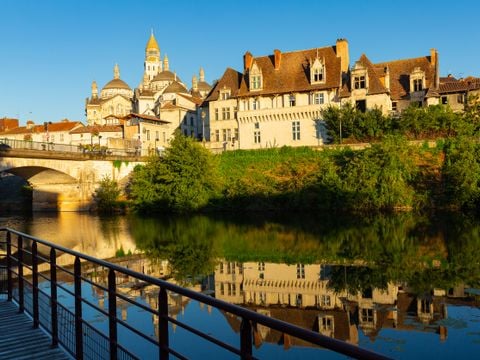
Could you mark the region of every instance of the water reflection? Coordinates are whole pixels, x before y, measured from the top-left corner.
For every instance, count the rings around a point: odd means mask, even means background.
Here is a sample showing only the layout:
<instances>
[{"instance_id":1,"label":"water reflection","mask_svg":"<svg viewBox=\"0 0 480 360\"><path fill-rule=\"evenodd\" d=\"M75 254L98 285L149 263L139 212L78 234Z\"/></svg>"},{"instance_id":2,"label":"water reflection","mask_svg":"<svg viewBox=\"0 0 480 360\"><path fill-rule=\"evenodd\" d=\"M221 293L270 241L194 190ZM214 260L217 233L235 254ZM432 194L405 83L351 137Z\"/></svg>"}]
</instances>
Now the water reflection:
<instances>
[{"instance_id":1,"label":"water reflection","mask_svg":"<svg viewBox=\"0 0 480 360\"><path fill-rule=\"evenodd\" d=\"M328 336L377 350L395 357L428 356L448 357L478 350L480 328L478 304L480 283L480 224L478 220L460 215L428 217L408 213L388 216L346 218L321 215L307 217L300 215L235 217L223 216L207 216L144 218L133 216L102 219L83 214L63 214L35 217L23 221L16 218L0 219L0 225L21 225L21 230L91 255L112 260L132 269L210 294L220 299L248 307L258 312L308 328ZM254 329L255 343L259 350L270 349L266 346L302 349L308 346L298 340L259 326ZM117 284L125 295L143 299L153 307L157 308L158 290L125 278ZM172 316L188 316L189 300L173 296L168 302ZM222 313L224 322L233 334L239 330L239 320ZM106 275L97 269L84 270L106 285ZM99 292L92 295L100 305L105 301L105 293ZM414 339L419 333L428 336L421 345ZM128 318L128 303L121 305L123 318ZM424 345L442 343L438 348ZM158 319L152 318L149 324L155 324Z\"/></svg>"}]
</instances>

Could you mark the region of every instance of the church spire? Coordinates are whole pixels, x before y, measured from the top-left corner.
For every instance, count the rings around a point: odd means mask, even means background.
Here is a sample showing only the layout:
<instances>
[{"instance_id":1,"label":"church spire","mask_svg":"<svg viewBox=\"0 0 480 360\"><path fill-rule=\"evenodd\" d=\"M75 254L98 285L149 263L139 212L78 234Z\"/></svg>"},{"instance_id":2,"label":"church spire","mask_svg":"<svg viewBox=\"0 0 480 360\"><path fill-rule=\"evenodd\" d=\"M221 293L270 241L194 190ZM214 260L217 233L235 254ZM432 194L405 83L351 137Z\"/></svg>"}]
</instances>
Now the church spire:
<instances>
[{"instance_id":1,"label":"church spire","mask_svg":"<svg viewBox=\"0 0 480 360\"><path fill-rule=\"evenodd\" d=\"M92 98L92 99L96 99L98 96L98 89L96 81L93 81L91 86Z\"/></svg>"},{"instance_id":2,"label":"church spire","mask_svg":"<svg viewBox=\"0 0 480 360\"><path fill-rule=\"evenodd\" d=\"M204 82L205 80L205 75L203 67L201 67L199 73L199 78L200 82Z\"/></svg>"},{"instance_id":3,"label":"church spire","mask_svg":"<svg viewBox=\"0 0 480 360\"><path fill-rule=\"evenodd\" d=\"M168 56L165 54L163 62L163 70L165 71L169 71L169 63Z\"/></svg>"},{"instance_id":4,"label":"church spire","mask_svg":"<svg viewBox=\"0 0 480 360\"><path fill-rule=\"evenodd\" d=\"M147 74L148 80L152 80L158 73L162 71L162 66L160 53L160 49L154 35L153 29L151 29L151 33L148 41L146 45L145 53L144 72Z\"/></svg>"},{"instance_id":5,"label":"church spire","mask_svg":"<svg viewBox=\"0 0 480 360\"><path fill-rule=\"evenodd\" d=\"M197 90L198 92L198 83L196 75L193 75L192 80L192 90L196 92Z\"/></svg>"},{"instance_id":6,"label":"church spire","mask_svg":"<svg viewBox=\"0 0 480 360\"><path fill-rule=\"evenodd\" d=\"M114 67L114 79L119 79L120 77L120 72L118 64L116 63Z\"/></svg>"}]
</instances>

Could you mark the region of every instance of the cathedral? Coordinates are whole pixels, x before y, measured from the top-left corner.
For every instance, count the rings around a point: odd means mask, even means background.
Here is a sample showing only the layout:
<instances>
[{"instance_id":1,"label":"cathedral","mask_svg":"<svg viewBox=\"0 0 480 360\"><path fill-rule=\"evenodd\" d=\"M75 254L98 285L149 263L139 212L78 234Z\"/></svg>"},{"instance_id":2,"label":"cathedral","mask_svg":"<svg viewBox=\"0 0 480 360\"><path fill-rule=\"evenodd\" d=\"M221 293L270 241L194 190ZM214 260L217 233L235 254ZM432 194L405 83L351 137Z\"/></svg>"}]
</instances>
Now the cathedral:
<instances>
[{"instance_id":1,"label":"cathedral","mask_svg":"<svg viewBox=\"0 0 480 360\"><path fill-rule=\"evenodd\" d=\"M211 90L211 86L205 81L204 69L200 68L199 77L193 76L191 89L189 90L176 73L171 71L167 54L162 58L159 46L152 31L146 45L143 77L138 87L132 90L129 85L120 78L120 70L118 64L114 65L113 79L106 84L99 93L96 81L92 83L91 97L86 99L86 114L88 126L101 125L122 125L126 120L146 121L152 125L158 120L158 125L162 127L162 133L166 133L165 138L166 143L176 129L180 128L185 135L198 137L202 136L198 123L198 113L197 108L203 101ZM143 137L139 133L137 138Z\"/></svg>"}]
</instances>

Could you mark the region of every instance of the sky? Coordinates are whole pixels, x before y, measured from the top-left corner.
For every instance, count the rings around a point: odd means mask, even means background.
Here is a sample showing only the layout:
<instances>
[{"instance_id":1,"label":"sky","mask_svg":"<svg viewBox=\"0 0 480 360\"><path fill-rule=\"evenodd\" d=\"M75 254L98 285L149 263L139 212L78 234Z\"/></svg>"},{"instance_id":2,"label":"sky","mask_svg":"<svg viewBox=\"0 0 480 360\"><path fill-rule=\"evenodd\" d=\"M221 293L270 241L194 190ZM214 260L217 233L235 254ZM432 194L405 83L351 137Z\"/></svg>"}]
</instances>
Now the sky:
<instances>
[{"instance_id":1,"label":"sky","mask_svg":"<svg viewBox=\"0 0 480 360\"><path fill-rule=\"evenodd\" d=\"M480 26L478 18L480 2L463 0L452 1L408 0L399 1L361 0L352 1L290 0L223 1L165 0L0 0L0 117L19 118L22 125L30 119L36 123L55 122L65 118L85 122L85 99L91 95L91 84L94 79L100 89L113 78L113 66L118 62L121 77L132 89L138 86L142 78L146 44L152 28L163 56L168 55L170 67L190 89L192 76L198 73L200 67L204 67L206 80L210 83L220 78L227 67L243 71L243 54L248 50L255 56L271 55L276 48L283 52L335 45L336 39L347 38L349 45L351 66L364 52L373 63L429 55L431 47L438 49L441 75L451 74L457 77L480 76Z\"/></svg>"}]
</instances>

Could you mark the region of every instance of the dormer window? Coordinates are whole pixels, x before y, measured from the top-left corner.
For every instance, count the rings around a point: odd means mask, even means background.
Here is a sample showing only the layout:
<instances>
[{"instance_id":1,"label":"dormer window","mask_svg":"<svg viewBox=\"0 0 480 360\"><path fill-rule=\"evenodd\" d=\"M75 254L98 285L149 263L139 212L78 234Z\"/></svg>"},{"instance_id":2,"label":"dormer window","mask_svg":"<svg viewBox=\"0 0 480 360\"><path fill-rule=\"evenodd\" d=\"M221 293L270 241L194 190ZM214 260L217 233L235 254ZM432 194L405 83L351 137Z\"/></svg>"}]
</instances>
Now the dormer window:
<instances>
[{"instance_id":1,"label":"dormer window","mask_svg":"<svg viewBox=\"0 0 480 360\"><path fill-rule=\"evenodd\" d=\"M223 100L228 100L230 98L231 94L230 89L225 88L220 91L220 99Z\"/></svg>"},{"instance_id":2,"label":"dormer window","mask_svg":"<svg viewBox=\"0 0 480 360\"><path fill-rule=\"evenodd\" d=\"M313 63L310 68L310 76L311 84L323 83L325 80L325 71L324 62L322 61L317 57Z\"/></svg>"},{"instance_id":3,"label":"dormer window","mask_svg":"<svg viewBox=\"0 0 480 360\"><path fill-rule=\"evenodd\" d=\"M362 89L366 88L366 83L365 76L361 75L363 76L358 76L354 77L354 89Z\"/></svg>"},{"instance_id":4,"label":"dormer window","mask_svg":"<svg viewBox=\"0 0 480 360\"><path fill-rule=\"evenodd\" d=\"M259 68L256 63L254 63L250 71L250 90L261 90L263 86L262 72Z\"/></svg>"},{"instance_id":5,"label":"dormer window","mask_svg":"<svg viewBox=\"0 0 480 360\"><path fill-rule=\"evenodd\" d=\"M426 88L425 83L425 72L418 67L416 67L412 72L410 75L410 91L414 92L418 92L422 91Z\"/></svg>"}]
</instances>

